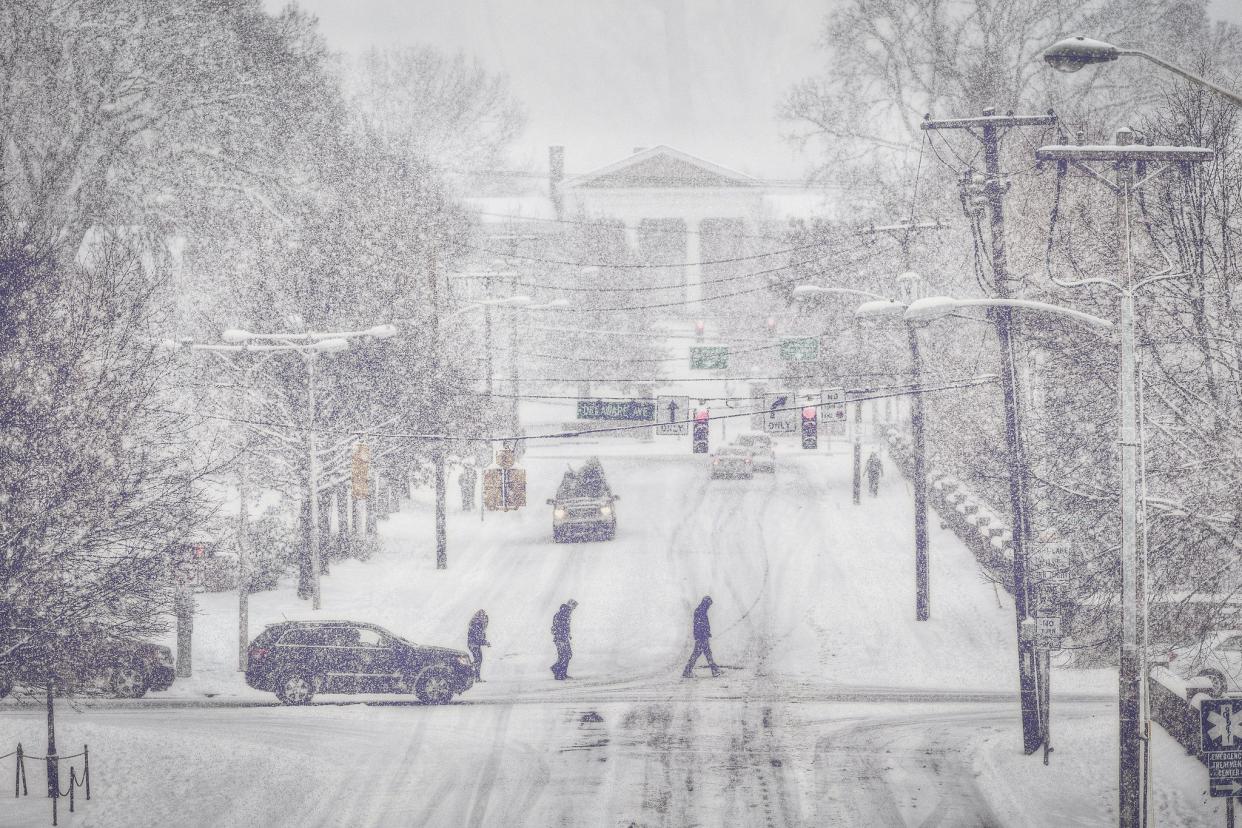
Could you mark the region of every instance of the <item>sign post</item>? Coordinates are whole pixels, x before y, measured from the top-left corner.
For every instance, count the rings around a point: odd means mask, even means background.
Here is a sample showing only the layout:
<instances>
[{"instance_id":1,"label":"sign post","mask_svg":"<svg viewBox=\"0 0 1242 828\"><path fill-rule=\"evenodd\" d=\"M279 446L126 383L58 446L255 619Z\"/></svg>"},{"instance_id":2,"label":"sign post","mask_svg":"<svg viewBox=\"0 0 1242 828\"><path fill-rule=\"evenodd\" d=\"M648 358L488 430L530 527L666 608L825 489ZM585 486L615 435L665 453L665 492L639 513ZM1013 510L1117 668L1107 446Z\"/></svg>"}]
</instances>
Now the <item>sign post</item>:
<instances>
[{"instance_id":1,"label":"sign post","mask_svg":"<svg viewBox=\"0 0 1242 828\"><path fill-rule=\"evenodd\" d=\"M1242 698L1220 698L1216 699L1203 699L1201 703L1201 725L1202 747L1208 767L1210 792L1211 797L1227 797L1231 799L1242 794ZM1227 805L1227 813L1232 811L1232 800Z\"/></svg>"},{"instance_id":2,"label":"sign post","mask_svg":"<svg viewBox=\"0 0 1242 828\"><path fill-rule=\"evenodd\" d=\"M792 433L797 430L798 424L795 418L796 411L794 409L795 404L793 395L786 393L774 393L765 395L765 431L770 434L781 434Z\"/></svg>"},{"instance_id":3,"label":"sign post","mask_svg":"<svg viewBox=\"0 0 1242 828\"><path fill-rule=\"evenodd\" d=\"M798 338L785 338L780 341L780 357L787 362L816 362L819 354L819 340L815 337L800 337Z\"/></svg>"},{"instance_id":4,"label":"sign post","mask_svg":"<svg viewBox=\"0 0 1242 828\"><path fill-rule=\"evenodd\" d=\"M722 370L728 368L728 357L729 351L727 347L719 346L695 346L690 348L690 370Z\"/></svg>"},{"instance_id":5,"label":"sign post","mask_svg":"<svg viewBox=\"0 0 1242 828\"><path fill-rule=\"evenodd\" d=\"M654 431L658 435L683 436L689 434L689 420L692 414L690 409L688 396L658 396L656 406L657 424Z\"/></svg>"},{"instance_id":6,"label":"sign post","mask_svg":"<svg viewBox=\"0 0 1242 828\"><path fill-rule=\"evenodd\" d=\"M607 420L652 421L656 419L656 400L578 400L577 405L577 418L581 420Z\"/></svg>"}]
</instances>

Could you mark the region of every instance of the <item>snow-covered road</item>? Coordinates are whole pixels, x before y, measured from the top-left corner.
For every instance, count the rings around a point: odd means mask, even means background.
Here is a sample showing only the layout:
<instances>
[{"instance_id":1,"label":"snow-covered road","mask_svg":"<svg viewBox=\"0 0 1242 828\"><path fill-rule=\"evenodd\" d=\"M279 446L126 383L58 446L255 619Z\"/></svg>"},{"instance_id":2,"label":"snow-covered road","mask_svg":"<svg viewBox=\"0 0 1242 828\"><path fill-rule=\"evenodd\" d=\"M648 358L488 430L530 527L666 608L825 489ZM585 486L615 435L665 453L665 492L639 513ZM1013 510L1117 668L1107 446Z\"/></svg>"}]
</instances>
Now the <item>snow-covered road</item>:
<instances>
[{"instance_id":1,"label":"snow-covered road","mask_svg":"<svg viewBox=\"0 0 1242 828\"><path fill-rule=\"evenodd\" d=\"M914 622L911 507L904 481L891 472L877 499L851 504L848 455L782 451L776 474L746 481L708 480L703 457L642 448L603 460L620 501L618 537L612 543L552 544L546 506L566 461L579 462L585 452L552 446L527 455L531 508L509 515L452 514L449 571L434 571L427 511L419 502L384 526L390 549L370 561L339 563L324 581L324 616L373 621L421 642L462 646L467 619L480 606L492 616L483 682L450 707L425 707L392 697L327 697L308 708L271 707L272 698L246 688L235 671L235 606L230 595L201 595L193 678L139 703L86 702L77 713L62 704L60 731L63 744L91 743L95 799L63 824L256 826L561 825L1047 825L1014 773L1054 778L1080 792L1077 812L1109 824L1115 781L1108 677L1056 672L1054 732L1073 732L1081 748L1056 752L1051 767L1019 753L1012 604L980 576L967 550L932 521L932 621ZM1158 756L1156 801L1184 824L1216 812L1194 802L1194 761L1163 744ZM702 594L712 594L713 648L726 673L679 678L691 646L690 615ZM575 597L573 682L551 681L550 615L566 598ZM40 746L40 712L6 706L0 719L7 740ZM312 616L283 588L253 601L256 621ZM0 802L0 826L19 825L45 804Z\"/></svg>"}]
</instances>

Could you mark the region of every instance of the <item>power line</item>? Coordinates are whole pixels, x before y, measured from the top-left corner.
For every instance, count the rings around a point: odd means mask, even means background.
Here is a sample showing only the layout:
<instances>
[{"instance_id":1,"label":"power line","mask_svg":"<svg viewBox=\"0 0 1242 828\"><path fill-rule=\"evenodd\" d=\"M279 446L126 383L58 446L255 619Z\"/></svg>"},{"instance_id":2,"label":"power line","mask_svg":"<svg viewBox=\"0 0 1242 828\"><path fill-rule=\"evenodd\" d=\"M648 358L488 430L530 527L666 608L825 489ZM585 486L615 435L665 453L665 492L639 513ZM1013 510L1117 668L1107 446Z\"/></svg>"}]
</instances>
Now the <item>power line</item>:
<instances>
[{"instance_id":1,"label":"power line","mask_svg":"<svg viewBox=\"0 0 1242 828\"><path fill-rule=\"evenodd\" d=\"M654 427L655 423L644 421L633 425L600 427L533 435L462 435L376 432L368 430L317 428L318 433L400 440L447 442L499 442L520 440L561 439L577 437L593 434ZM999 381L995 376L955 379L954 384L935 387L911 386L906 390L883 393L866 392L857 396L851 391L847 402L862 402L871 400L970 388ZM305 431L306 425L183 411L143 405L144 410L172 415L299 431ZM807 407L819 408L838 405L842 403L811 402L807 404L748 412L709 416L707 420L721 420L753 416L757 413L770 413L800 410ZM677 423L691 423L696 420L691 418Z\"/></svg>"},{"instance_id":2,"label":"power line","mask_svg":"<svg viewBox=\"0 0 1242 828\"><path fill-rule=\"evenodd\" d=\"M496 250L462 242L450 242L455 245L501 258L514 258L546 264L564 265L583 267L646 269L685 267L734 263L759 259L795 252L828 244L828 239L772 251L735 257L711 260L702 260L695 262L680 262L660 264L646 263L589 262L551 259L535 256Z\"/></svg>"}]
</instances>

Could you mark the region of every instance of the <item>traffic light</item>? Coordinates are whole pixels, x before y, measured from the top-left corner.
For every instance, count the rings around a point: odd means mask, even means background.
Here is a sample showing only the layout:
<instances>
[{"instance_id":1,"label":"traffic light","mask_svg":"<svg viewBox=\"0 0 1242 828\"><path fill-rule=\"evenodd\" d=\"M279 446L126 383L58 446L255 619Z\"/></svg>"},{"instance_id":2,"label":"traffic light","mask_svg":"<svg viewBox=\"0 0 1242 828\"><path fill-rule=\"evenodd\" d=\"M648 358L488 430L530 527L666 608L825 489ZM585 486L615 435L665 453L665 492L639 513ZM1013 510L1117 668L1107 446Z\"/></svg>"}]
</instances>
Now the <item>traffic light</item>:
<instances>
[{"instance_id":1,"label":"traffic light","mask_svg":"<svg viewBox=\"0 0 1242 828\"><path fill-rule=\"evenodd\" d=\"M817 449L817 409L814 405L802 408L801 435L801 443L803 449Z\"/></svg>"},{"instance_id":2,"label":"traffic light","mask_svg":"<svg viewBox=\"0 0 1242 828\"><path fill-rule=\"evenodd\" d=\"M773 335L776 333L777 323L775 317L768 317L766 321L766 330L769 335Z\"/></svg>"},{"instance_id":3,"label":"traffic light","mask_svg":"<svg viewBox=\"0 0 1242 828\"><path fill-rule=\"evenodd\" d=\"M706 408L699 408L696 412L693 425L692 448L692 453L708 453L709 426L709 410Z\"/></svg>"},{"instance_id":4,"label":"traffic light","mask_svg":"<svg viewBox=\"0 0 1242 828\"><path fill-rule=\"evenodd\" d=\"M701 339L704 337L705 331L705 322L702 320L696 320L694 324L694 329L696 338Z\"/></svg>"}]
</instances>

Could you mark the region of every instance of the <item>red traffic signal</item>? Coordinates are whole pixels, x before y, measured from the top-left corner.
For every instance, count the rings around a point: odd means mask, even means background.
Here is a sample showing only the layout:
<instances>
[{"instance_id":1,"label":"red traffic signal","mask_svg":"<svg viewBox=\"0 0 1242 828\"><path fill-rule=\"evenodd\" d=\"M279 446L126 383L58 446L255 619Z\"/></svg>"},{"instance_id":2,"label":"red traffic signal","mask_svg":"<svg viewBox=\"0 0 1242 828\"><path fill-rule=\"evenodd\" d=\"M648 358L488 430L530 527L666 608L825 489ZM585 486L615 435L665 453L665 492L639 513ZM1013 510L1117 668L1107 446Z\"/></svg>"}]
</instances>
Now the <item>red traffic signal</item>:
<instances>
[{"instance_id":1,"label":"red traffic signal","mask_svg":"<svg viewBox=\"0 0 1242 828\"><path fill-rule=\"evenodd\" d=\"M777 323L775 317L768 317L766 321L766 326L768 334L774 334L776 331Z\"/></svg>"},{"instance_id":2,"label":"red traffic signal","mask_svg":"<svg viewBox=\"0 0 1242 828\"><path fill-rule=\"evenodd\" d=\"M705 332L705 322L702 320L696 320L694 324L695 335L698 337L703 337Z\"/></svg>"},{"instance_id":3,"label":"red traffic signal","mask_svg":"<svg viewBox=\"0 0 1242 828\"><path fill-rule=\"evenodd\" d=\"M801 444L802 448L812 450L817 448L817 408L814 406L807 406L802 409L801 438Z\"/></svg>"},{"instance_id":4,"label":"red traffic signal","mask_svg":"<svg viewBox=\"0 0 1242 828\"><path fill-rule=\"evenodd\" d=\"M708 453L709 447L709 433L710 429L709 416L709 408L698 408L695 414L692 435L692 453Z\"/></svg>"}]
</instances>

